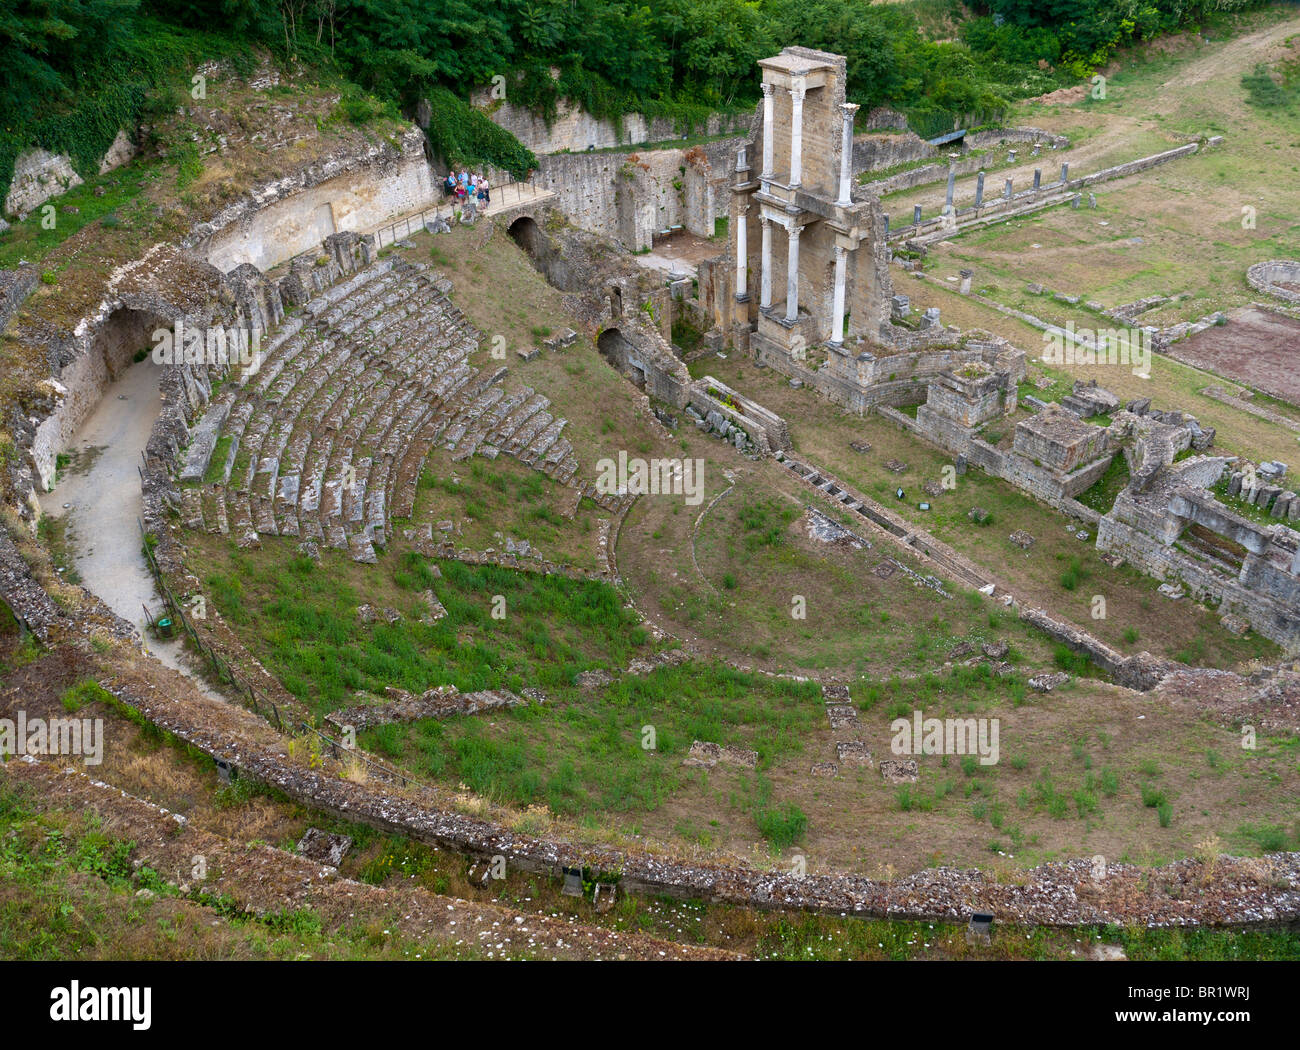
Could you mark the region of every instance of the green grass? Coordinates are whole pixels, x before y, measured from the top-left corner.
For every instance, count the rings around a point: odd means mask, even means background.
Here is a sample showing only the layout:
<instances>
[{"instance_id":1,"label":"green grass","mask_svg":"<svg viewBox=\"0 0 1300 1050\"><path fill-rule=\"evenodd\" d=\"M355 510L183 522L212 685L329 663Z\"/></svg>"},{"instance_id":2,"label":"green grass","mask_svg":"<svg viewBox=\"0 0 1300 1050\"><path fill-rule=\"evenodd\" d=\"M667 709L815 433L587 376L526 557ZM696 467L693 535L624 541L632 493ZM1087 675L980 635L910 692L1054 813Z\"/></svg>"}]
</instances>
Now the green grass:
<instances>
[{"instance_id":1,"label":"green grass","mask_svg":"<svg viewBox=\"0 0 1300 1050\"><path fill-rule=\"evenodd\" d=\"M203 484L213 484L222 480L226 461L233 438L228 434L223 434L217 440L203 478Z\"/></svg>"},{"instance_id":2,"label":"green grass","mask_svg":"<svg viewBox=\"0 0 1300 1050\"><path fill-rule=\"evenodd\" d=\"M286 544L243 553L229 546L223 565L204 572L203 580L212 599L231 623L251 630L269 665L293 695L321 713L340 705L358 690L380 693L389 685L417 692L448 682L465 691L534 684L544 689L569 686L577 672L598 667L622 667L644 646L648 637L616 591L606 583L441 561L441 579L433 571L435 563L415 552L385 557L391 583L376 574L342 572L291 553ZM355 609L365 603L394 608L403 616L398 622L361 626ZM425 611L420 592L432 588L450 615L433 625L419 622ZM505 598L505 618L492 619L493 596Z\"/></svg>"},{"instance_id":3,"label":"green grass","mask_svg":"<svg viewBox=\"0 0 1300 1050\"><path fill-rule=\"evenodd\" d=\"M760 770L785 755L802 750L804 737L823 718L817 686L745 674L717 664L689 664L619 680L595 697L570 690L550 696L548 703L494 714L491 719L459 718L386 726L361 734L360 743L428 778L464 784L482 796L517 806L543 804L559 815L632 813L652 810L698 775L680 764L696 739L757 750ZM766 821L774 843L804 828L787 810L769 808L770 786L764 778L755 789L755 809ZM646 726L654 727L655 748L642 747Z\"/></svg>"},{"instance_id":4,"label":"green grass","mask_svg":"<svg viewBox=\"0 0 1300 1050\"><path fill-rule=\"evenodd\" d=\"M100 702L113 703L115 698L97 682L92 679L84 679L63 692L60 698L61 704L67 712L74 713L91 703Z\"/></svg>"},{"instance_id":5,"label":"green grass","mask_svg":"<svg viewBox=\"0 0 1300 1050\"><path fill-rule=\"evenodd\" d=\"M10 230L0 236L0 268L13 268L22 259L37 263L66 239L96 221L107 219L110 226L117 223L116 212L139 198L149 183L159 177L158 168L135 162L106 175L94 177L49 202L53 209L53 227L49 228L42 208L38 208L22 221L13 222ZM98 188L104 191L102 196L95 195Z\"/></svg>"},{"instance_id":6,"label":"green grass","mask_svg":"<svg viewBox=\"0 0 1300 1050\"><path fill-rule=\"evenodd\" d=\"M1076 497L1080 503L1104 515L1112 509L1116 498L1129 482L1130 474L1126 458L1122 452L1116 453L1107 469L1094 484Z\"/></svg>"}]
</instances>

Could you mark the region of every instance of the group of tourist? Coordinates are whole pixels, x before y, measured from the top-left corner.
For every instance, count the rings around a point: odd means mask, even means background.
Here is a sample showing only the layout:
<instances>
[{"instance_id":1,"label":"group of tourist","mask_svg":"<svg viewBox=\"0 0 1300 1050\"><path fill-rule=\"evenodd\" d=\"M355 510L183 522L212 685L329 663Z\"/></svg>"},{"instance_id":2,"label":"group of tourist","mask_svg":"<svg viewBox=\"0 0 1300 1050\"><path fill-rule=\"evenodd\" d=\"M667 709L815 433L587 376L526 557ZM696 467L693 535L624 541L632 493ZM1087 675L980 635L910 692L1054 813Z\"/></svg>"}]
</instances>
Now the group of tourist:
<instances>
[{"instance_id":1,"label":"group of tourist","mask_svg":"<svg viewBox=\"0 0 1300 1050\"><path fill-rule=\"evenodd\" d=\"M459 174L449 172L444 182L444 191L447 196L453 196L462 203L468 200L476 201L480 208L490 205L490 186L487 177L468 173L462 170Z\"/></svg>"}]
</instances>

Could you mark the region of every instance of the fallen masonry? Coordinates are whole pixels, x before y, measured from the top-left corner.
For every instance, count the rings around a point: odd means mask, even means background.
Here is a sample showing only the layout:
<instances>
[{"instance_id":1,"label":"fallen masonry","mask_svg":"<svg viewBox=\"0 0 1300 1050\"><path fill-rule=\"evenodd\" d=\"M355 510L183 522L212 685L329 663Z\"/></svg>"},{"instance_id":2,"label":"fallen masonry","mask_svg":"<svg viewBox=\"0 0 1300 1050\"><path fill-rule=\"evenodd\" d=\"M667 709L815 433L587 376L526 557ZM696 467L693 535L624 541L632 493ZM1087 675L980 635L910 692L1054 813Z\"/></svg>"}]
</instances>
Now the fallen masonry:
<instances>
[{"instance_id":1,"label":"fallen masonry","mask_svg":"<svg viewBox=\"0 0 1300 1050\"><path fill-rule=\"evenodd\" d=\"M427 718L440 719L458 715L472 715L526 705L527 701L506 689L461 693L453 686L439 686L417 696L390 687L386 692L387 698L384 702L349 708L327 714L326 721L339 729L350 728L357 732L383 725L412 722Z\"/></svg>"},{"instance_id":2,"label":"fallen masonry","mask_svg":"<svg viewBox=\"0 0 1300 1050\"><path fill-rule=\"evenodd\" d=\"M758 760L758 752L729 745L725 746L710 742L694 741L682 765L689 767L699 767L710 768L720 765L742 768L755 768Z\"/></svg>"}]
</instances>

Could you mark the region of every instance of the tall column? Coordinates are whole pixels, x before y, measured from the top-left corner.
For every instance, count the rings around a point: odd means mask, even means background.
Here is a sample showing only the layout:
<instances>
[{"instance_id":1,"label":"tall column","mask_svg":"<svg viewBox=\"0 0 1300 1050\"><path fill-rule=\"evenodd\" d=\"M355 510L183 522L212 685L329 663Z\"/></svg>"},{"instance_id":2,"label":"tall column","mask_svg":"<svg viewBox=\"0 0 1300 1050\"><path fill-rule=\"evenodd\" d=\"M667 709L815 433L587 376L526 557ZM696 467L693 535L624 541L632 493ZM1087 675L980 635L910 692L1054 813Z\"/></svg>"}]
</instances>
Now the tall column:
<instances>
[{"instance_id":1,"label":"tall column","mask_svg":"<svg viewBox=\"0 0 1300 1050\"><path fill-rule=\"evenodd\" d=\"M801 183L803 103L806 91L806 83L803 77L792 78L791 95L791 147L789 183L795 187Z\"/></svg>"},{"instance_id":2,"label":"tall column","mask_svg":"<svg viewBox=\"0 0 1300 1050\"><path fill-rule=\"evenodd\" d=\"M746 202L738 206L737 212L736 235L736 273L735 282L736 286L735 297L738 301L744 301L748 299L747 283L747 223L746 219L749 206Z\"/></svg>"},{"instance_id":3,"label":"tall column","mask_svg":"<svg viewBox=\"0 0 1300 1050\"><path fill-rule=\"evenodd\" d=\"M785 319L789 322L796 322L798 315L798 276L799 254L799 239L801 228L792 221L788 233L787 288L786 312Z\"/></svg>"},{"instance_id":4,"label":"tall column","mask_svg":"<svg viewBox=\"0 0 1300 1050\"><path fill-rule=\"evenodd\" d=\"M851 192L853 129L854 115L860 106L855 104L845 103L840 106L843 113L842 146L839 199L837 205L847 207L851 205Z\"/></svg>"},{"instance_id":5,"label":"tall column","mask_svg":"<svg viewBox=\"0 0 1300 1050\"><path fill-rule=\"evenodd\" d=\"M764 82L761 86L763 97L763 162L761 178L770 180L773 176L774 154L773 129L774 119L774 85Z\"/></svg>"},{"instance_id":6,"label":"tall column","mask_svg":"<svg viewBox=\"0 0 1300 1050\"><path fill-rule=\"evenodd\" d=\"M760 301L761 308L766 309L771 308L772 262L772 246L771 219L765 215L760 215L761 235L761 256Z\"/></svg>"},{"instance_id":7,"label":"tall column","mask_svg":"<svg viewBox=\"0 0 1300 1050\"><path fill-rule=\"evenodd\" d=\"M841 244L836 244L834 249L835 257L835 265L831 343L836 346L842 345L843 341L847 251Z\"/></svg>"}]
</instances>

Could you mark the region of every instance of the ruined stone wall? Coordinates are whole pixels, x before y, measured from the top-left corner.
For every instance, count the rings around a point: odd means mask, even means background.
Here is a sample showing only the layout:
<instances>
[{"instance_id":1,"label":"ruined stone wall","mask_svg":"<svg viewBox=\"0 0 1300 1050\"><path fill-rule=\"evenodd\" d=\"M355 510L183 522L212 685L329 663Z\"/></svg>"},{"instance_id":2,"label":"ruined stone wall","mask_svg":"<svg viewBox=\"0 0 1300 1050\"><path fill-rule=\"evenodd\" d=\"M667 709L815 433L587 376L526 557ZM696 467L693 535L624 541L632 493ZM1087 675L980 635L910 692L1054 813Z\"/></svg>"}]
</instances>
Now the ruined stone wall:
<instances>
[{"instance_id":1,"label":"ruined stone wall","mask_svg":"<svg viewBox=\"0 0 1300 1050\"><path fill-rule=\"evenodd\" d=\"M0 336L5 331L38 281L38 272L35 266L26 263L13 270L0 270Z\"/></svg>"},{"instance_id":2,"label":"ruined stone wall","mask_svg":"<svg viewBox=\"0 0 1300 1050\"><path fill-rule=\"evenodd\" d=\"M1097 549L1119 555L1154 579L1181 583L1195 599L1217 601L1220 613L1238 615L1247 620L1256 631L1293 653L1300 649L1300 613L1284 604L1285 595L1269 594L1269 587L1247 587L1238 580L1194 559L1145 531L1111 515L1101 517L1098 526ZM1295 579L1290 578L1290 590L1294 598Z\"/></svg>"},{"instance_id":3,"label":"ruined stone wall","mask_svg":"<svg viewBox=\"0 0 1300 1050\"><path fill-rule=\"evenodd\" d=\"M639 113L625 114L617 124L611 119L594 117L571 100L560 99L555 117L549 121L525 107L516 106L507 100L491 99L491 88L483 88L471 94L471 103L482 109L493 122L509 131L529 149L540 156L567 152L577 154L592 148L597 150L620 146L631 146L648 142L665 142L683 137L684 129L669 118L649 118ZM691 133L712 136L742 130L748 124L749 114L744 111L736 113L717 113L710 115L703 128L691 129Z\"/></svg>"},{"instance_id":4,"label":"ruined stone wall","mask_svg":"<svg viewBox=\"0 0 1300 1050\"><path fill-rule=\"evenodd\" d=\"M1300 260L1272 260L1252 265L1247 272L1247 280L1252 287L1291 303L1300 304L1300 273ZM1280 284L1291 285L1290 289L1280 286Z\"/></svg>"},{"instance_id":5,"label":"ruined stone wall","mask_svg":"<svg viewBox=\"0 0 1300 1050\"><path fill-rule=\"evenodd\" d=\"M791 447L789 431L785 420L762 405L712 376L704 376L692 385L689 403L702 415L717 411L731 422L745 430L764 452L782 451Z\"/></svg>"},{"instance_id":6,"label":"ruined stone wall","mask_svg":"<svg viewBox=\"0 0 1300 1050\"><path fill-rule=\"evenodd\" d=\"M939 151L914 133L907 131L893 134L868 134L855 136L853 140L853 169L855 173L886 169L896 165L936 157Z\"/></svg>"},{"instance_id":7,"label":"ruined stone wall","mask_svg":"<svg viewBox=\"0 0 1300 1050\"><path fill-rule=\"evenodd\" d=\"M106 302L95 316L86 321L64 364L56 368L53 381L57 395L50 412L37 424L31 438L30 450L38 484L48 490L53 485L58 454L70 446L75 436L102 398L107 388L128 367L155 368L162 374L166 370L149 359L132 366L133 356L142 349L152 349L151 333L158 328L170 329L185 314L181 308L159 297L137 294Z\"/></svg>"},{"instance_id":8,"label":"ruined stone wall","mask_svg":"<svg viewBox=\"0 0 1300 1050\"><path fill-rule=\"evenodd\" d=\"M334 232L362 232L374 229L393 217L429 207L442 198L424 154L424 134L412 126L403 137L398 148L386 143L324 161L259 189L199 227L187 243L224 273L245 262L266 271L300 254L318 250L323 239Z\"/></svg>"},{"instance_id":9,"label":"ruined stone wall","mask_svg":"<svg viewBox=\"0 0 1300 1050\"><path fill-rule=\"evenodd\" d=\"M846 338L861 335L874 341L880 339L881 332L888 323L890 314L890 300L894 293L893 278L889 268L891 253L884 231L884 213L879 201L871 200L865 224L872 232L849 257L846 294Z\"/></svg>"},{"instance_id":10,"label":"ruined stone wall","mask_svg":"<svg viewBox=\"0 0 1300 1050\"><path fill-rule=\"evenodd\" d=\"M740 140L721 140L686 150L673 148L656 150L558 154L541 157L533 181L538 188L555 192L560 210L576 227L615 240L633 252L651 247L655 233L678 225L702 237L713 237L715 217L727 213L729 166Z\"/></svg>"}]
</instances>

